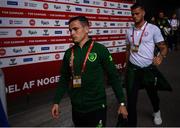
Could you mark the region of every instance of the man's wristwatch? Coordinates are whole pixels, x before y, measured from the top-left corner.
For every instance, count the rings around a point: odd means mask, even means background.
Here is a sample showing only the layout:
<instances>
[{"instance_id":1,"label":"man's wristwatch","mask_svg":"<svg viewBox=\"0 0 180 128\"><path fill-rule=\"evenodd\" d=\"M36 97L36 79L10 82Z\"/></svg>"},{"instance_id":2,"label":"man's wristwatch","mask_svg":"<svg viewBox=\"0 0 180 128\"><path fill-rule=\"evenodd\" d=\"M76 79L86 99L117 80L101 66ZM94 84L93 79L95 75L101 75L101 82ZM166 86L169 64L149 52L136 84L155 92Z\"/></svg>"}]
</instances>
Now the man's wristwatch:
<instances>
[{"instance_id":1,"label":"man's wristwatch","mask_svg":"<svg viewBox=\"0 0 180 128\"><path fill-rule=\"evenodd\" d=\"M125 106L125 104L126 103L122 102L121 101L120 106Z\"/></svg>"}]
</instances>

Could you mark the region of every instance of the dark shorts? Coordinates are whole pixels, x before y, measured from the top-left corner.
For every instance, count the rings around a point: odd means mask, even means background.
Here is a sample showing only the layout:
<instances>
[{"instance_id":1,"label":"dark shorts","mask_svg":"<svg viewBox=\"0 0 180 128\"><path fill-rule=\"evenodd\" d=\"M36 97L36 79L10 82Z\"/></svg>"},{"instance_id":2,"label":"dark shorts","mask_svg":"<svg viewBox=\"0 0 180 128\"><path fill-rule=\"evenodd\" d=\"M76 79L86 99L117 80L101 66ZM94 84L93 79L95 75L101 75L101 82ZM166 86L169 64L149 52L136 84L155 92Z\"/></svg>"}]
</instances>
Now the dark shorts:
<instances>
[{"instance_id":1,"label":"dark shorts","mask_svg":"<svg viewBox=\"0 0 180 128\"><path fill-rule=\"evenodd\" d=\"M86 113L78 112L74 110L72 110L72 119L74 123L75 127L97 127L99 125L103 125L101 126L105 127L106 121L106 107L102 108L104 107L97 109L97 110Z\"/></svg>"}]
</instances>

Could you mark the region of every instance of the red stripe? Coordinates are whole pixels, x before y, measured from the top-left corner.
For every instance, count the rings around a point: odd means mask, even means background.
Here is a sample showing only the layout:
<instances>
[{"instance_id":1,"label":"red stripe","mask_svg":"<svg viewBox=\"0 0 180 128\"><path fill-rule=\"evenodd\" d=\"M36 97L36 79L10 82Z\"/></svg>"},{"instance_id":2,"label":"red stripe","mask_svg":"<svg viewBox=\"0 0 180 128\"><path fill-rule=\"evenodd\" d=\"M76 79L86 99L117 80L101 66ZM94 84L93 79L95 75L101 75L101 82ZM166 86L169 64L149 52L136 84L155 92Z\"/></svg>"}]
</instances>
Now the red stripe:
<instances>
[{"instance_id":1,"label":"red stripe","mask_svg":"<svg viewBox=\"0 0 180 128\"><path fill-rule=\"evenodd\" d=\"M75 16L81 15L82 16L86 16L89 20L98 21L102 21L103 18L103 21L132 21L132 18L129 16L116 16L108 15L92 14L85 14L79 13L67 12L63 12L47 11L37 10L27 9L5 8L0 8L0 17L9 17L14 18L12 17L19 18L35 18L42 19L40 18L47 19L69 19ZM39 15L40 14L42 15Z\"/></svg>"},{"instance_id":2,"label":"red stripe","mask_svg":"<svg viewBox=\"0 0 180 128\"><path fill-rule=\"evenodd\" d=\"M31 38L31 37L13 38L6 38L0 39L0 46L3 47L8 47L21 46L40 45L53 44L68 43L72 43L70 36L64 36L62 40L62 37L35 37ZM97 35L93 36L93 39L97 41L114 40L121 40L125 39L125 34L118 34L116 35L100 35L102 36ZM33 42L34 41L36 42Z\"/></svg>"}]
</instances>

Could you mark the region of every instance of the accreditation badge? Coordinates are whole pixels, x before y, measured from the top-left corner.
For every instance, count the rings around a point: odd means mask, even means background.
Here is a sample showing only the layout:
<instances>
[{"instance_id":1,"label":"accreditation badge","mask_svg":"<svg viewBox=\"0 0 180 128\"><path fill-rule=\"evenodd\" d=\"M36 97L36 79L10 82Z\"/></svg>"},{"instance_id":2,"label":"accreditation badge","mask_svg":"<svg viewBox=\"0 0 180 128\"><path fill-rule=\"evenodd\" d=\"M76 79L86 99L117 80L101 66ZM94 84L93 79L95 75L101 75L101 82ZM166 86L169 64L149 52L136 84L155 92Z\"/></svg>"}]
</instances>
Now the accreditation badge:
<instances>
[{"instance_id":1,"label":"accreditation badge","mask_svg":"<svg viewBox=\"0 0 180 128\"><path fill-rule=\"evenodd\" d=\"M138 52L139 46L137 45L133 45L132 49L131 47L132 52Z\"/></svg>"},{"instance_id":2,"label":"accreditation badge","mask_svg":"<svg viewBox=\"0 0 180 128\"><path fill-rule=\"evenodd\" d=\"M81 76L73 76L73 88L80 88L81 86L82 81L81 80Z\"/></svg>"}]
</instances>

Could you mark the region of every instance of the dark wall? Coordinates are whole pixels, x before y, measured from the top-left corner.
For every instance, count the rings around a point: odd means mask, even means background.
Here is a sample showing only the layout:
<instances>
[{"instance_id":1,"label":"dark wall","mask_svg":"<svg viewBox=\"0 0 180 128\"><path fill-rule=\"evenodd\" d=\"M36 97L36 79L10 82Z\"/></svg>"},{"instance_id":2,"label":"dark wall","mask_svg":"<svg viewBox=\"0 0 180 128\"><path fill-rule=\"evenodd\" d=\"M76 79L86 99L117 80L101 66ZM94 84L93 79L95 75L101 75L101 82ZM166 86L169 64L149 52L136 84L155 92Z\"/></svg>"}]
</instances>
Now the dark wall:
<instances>
[{"instance_id":1,"label":"dark wall","mask_svg":"<svg viewBox=\"0 0 180 128\"><path fill-rule=\"evenodd\" d=\"M177 3L179 3L178 0L137 0L135 1L140 2L144 4L146 8L146 19L148 20L152 15L157 16L159 11L162 10L164 10L166 16L169 17L170 17L173 12L175 12L179 15L180 4Z\"/></svg>"}]
</instances>

